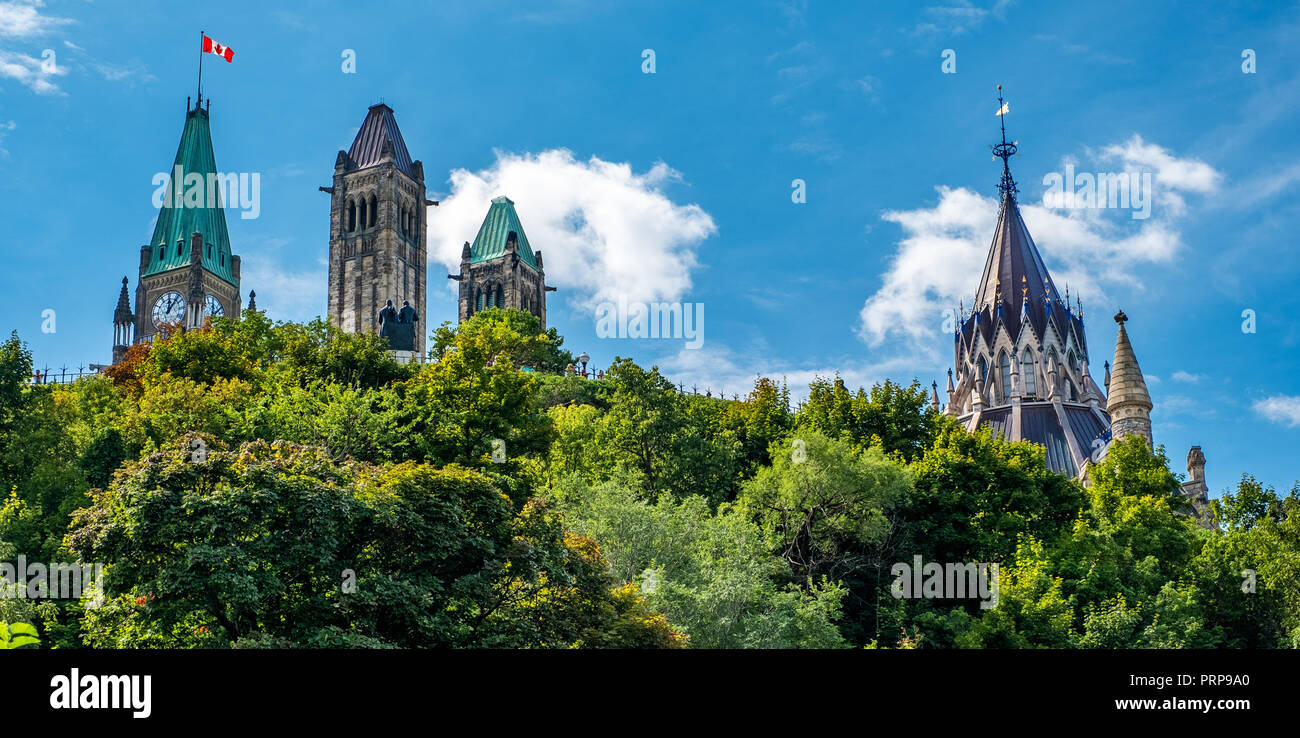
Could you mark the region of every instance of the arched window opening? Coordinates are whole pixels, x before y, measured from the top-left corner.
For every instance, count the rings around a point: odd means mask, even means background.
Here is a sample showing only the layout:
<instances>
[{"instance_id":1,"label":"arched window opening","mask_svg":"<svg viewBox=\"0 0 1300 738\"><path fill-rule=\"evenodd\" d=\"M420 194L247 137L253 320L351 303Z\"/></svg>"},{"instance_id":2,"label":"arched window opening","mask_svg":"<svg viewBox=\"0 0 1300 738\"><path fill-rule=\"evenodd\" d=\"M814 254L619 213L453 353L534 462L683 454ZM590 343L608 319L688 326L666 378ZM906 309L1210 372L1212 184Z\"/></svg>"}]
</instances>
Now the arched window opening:
<instances>
[{"instance_id":1,"label":"arched window opening","mask_svg":"<svg viewBox=\"0 0 1300 738\"><path fill-rule=\"evenodd\" d=\"M376 225L377 213L377 203L376 198L372 195L370 199L369 210L369 220L368 225L373 228Z\"/></svg>"},{"instance_id":2,"label":"arched window opening","mask_svg":"<svg viewBox=\"0 0 1300 738\"><path fill-rule=\"evenodd\" d=\"M350 232L355 231L356 225L356 205L354 201L350 200L348 202L347 227L346 231Z\"/></svg>"},{"instance_id":3,"label":"arched window opening","mask_svg":"<svg viewBox=\"0 0 1300 738\"><path fill-rule=\"evenodd\" d=\"M496 295L496 299L495 306L499 308L504 307L504 293L503 286L498 285Z\"/></svg>"},{"instance_id":4,"label":"arched window opening","mask_svg":"<svg viewBox=\"0 0 1300 738\"><path fill-rule=\"evenodd\" d=\"M1010 359L1006 351L999 352L999 365L1003 398L1010 398L1013 392L1011 384L1011 364Z\"/></svg>"},{"instance_id":5,"label":"arched window opening","mask_svg":"<svg viewBox=\"0 0 1300 738\"><path fill-rule=\"evenodd\" d=\"M1032 396L1036 395L1036 390L1034 368L1034 359L1030 350L1026 349L1022 355L1021 361L1022 365L1021 370L1022 381L1025 396Z\"/></svg>"},{"instance_id":6,"label":"arched window opening","mask_svg":"<svg viewBox=\"0 0 1300 738\"><path fill-rule=\"evenodd\" d=\"M978 359L979 378L986 382L988 377L988 364L984 356L982 354Z\"/></svg>"}]
</instances>

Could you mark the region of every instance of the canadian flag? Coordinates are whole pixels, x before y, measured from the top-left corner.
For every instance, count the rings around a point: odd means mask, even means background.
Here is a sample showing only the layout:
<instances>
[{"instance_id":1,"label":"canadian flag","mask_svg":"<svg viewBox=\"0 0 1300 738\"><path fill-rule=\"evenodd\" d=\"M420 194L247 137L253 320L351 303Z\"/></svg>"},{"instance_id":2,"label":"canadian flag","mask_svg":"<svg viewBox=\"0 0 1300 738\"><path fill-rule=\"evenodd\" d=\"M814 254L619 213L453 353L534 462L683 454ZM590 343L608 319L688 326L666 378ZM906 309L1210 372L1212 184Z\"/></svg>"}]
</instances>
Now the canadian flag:
<instances>
[{"instance_id":1,"label":"canadian flag","mask_svg":"<svg viewBox=\"0 0 1300 738\"><path fill-rule=\"evenodd\" d=\"M225 59L228 63L233 61L233 50L229 47L223 45L204 35L203 38L203 52L208 53L212 53Z\"/></svg>"}]
</instances>

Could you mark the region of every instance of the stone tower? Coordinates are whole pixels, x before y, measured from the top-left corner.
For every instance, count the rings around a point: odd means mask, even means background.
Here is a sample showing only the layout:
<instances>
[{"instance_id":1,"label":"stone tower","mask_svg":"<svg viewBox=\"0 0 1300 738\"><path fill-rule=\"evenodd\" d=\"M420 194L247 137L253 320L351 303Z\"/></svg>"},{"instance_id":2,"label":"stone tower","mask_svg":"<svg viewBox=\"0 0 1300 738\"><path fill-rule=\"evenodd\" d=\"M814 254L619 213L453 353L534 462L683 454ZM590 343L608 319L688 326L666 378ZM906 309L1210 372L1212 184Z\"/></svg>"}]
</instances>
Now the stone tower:
<instances>
[{"instance_id":1,"label":"stone tower","mask_svg":"<svg viewBox=\"0 0 1300 738\"><path fill-rule=\"evenodd\" d=\"M1129 435L1137 435L1145 439L1149 448L1154 448L1150 417L1153 405L1143 376L1126 332L1125 323L1128 318L1121 309L1115 316L1118 327L1116 346L1107 389L1108 397L1106 408L1111 421L1111 432L1114 440Z\"/></svg>"},{"instance_id":2,"label":"stone tower","mask_svg":"<svg viewBox=\"0 0 1300 738\"><path fill-rule=\"evenodd\" d=\"M954 369L949 371L945 413L956 418L970 432L986 425L1008 441L1032 441L1044 447L1047 466L1060 474L1086 480L1087 468L1110 420L1105 413L1105 398L1089 374L1089 351L1082 307L1059 292L1021 215L1016 196L1018 190L1009 168L1009 159L1019 151L1016 143L1006 141L1004 130L1001 143L991 148L1002 161L998 222L969 312L959 304L953 337ZM937 384L932 387L931 406L938 405Z\"/></svg>"},{"instance_id":3,"label":"stone tower","mask_svg":"<svg viewBox=\"0 0 1300 738\"><path fill-rule=\"evenodd\" d=\"M119 360L132 340L139 342L152 339L163 325L179 326L182 330L201 327L209 316L223 315L237 318L240 313L240 258L232 253L222 199L222 188L229 180L218 175L210 132L210 99L206 108L200 99L191 109L188 102L185 124L150 242L141 247L135 301L134 332L122 328L118 319L130 313L129 301L125 299L125 284L114 315L115 335L113 351L114 361Z\"/></svg>"},{"instance_id":4,"label":"stone tower","mask_svg":"<svg viewBox=\"0 0 1300 738\"><path fill-rule=\"evenodd\" d=\"M371 106L349 150L337 153L332 186L319 188L331 195L329 259L328 312L330 322L347 332L380 333L379 312L389 300L399 307L406 300L417 312L421 320L426 313L426 273L427 269L426 206L438 204L427 199L422 162L412 160L390 107L382 103ZM424 357L427 332L420 323L415 333L415 356Z\"/></svg>"},{"instance_id":5,"label":"stone tower","mask_svg":"<svg viewBox=\"0 0 1300 738\"><path fill-rule=\"evenodd\" d=\"M114 341L112 351L112 363L115 364L120 361L133 341L136 318L130 307L130 300L128 290L128 277L123 277L117 305L114 312Z\"/></svg>"},{"instance_id":6,"label":"stone tower","mask_svg":"<svg viewBox=\"0 0 1300 738\"><path fill-rule=\"evenodd\" d=\"M447 277L460 282L459 291L458 322L463 322L476 312L490 307L511 308L526 311L540 318L542 329L546 327L546 293L557 288L545 286L544 267L541 251L533 251L525 234L512 200L502 196L492 200L486 217L473 243L466 242L463 247L459 274Z\"/></svg>"}]
</instances>

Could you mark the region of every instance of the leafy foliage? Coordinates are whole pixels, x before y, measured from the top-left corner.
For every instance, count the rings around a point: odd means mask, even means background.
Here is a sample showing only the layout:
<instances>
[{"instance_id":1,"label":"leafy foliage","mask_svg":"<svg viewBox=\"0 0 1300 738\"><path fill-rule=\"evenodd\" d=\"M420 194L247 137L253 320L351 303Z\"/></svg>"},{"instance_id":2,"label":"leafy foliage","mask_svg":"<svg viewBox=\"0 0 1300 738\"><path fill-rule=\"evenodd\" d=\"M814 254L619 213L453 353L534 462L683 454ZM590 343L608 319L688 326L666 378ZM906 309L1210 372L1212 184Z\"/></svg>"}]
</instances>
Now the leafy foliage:
<instances>
[{"instance_id":1,"label":"leafy foliage","mask_svg":"<svg viewBox=\"0 0 1300 738\"><path fill-rule=\"evenodd\" d=\"M106 563L104 604L0 597L0 621L21 625L8 642L37 637L48 647L702 648L1260 648L1300 646L1300 488L1281 495L1248 476L1213 503L1217 530L1197 528L1163 451L1133 437L1116 440L1103 463L1088 468L1089 488L1048 470L1042 448L965 430L932 410L923 385L886 382L852 391L839 379L816 379L795 411L788 386L760 376L749 393L729 399L683 391L657 369L617 357L600 381L568 375L563 339L526 312L492 309L433 331L429 363L398 364L376 336L344 333L325 322L275 323L256 311L135 346L104 375L61 386L32 385L32 357L16 335L0 345L0 560ZM919 557L928 562L998 565L997 601L894 596L892 567Z\"/></svg>"}]
</instances>

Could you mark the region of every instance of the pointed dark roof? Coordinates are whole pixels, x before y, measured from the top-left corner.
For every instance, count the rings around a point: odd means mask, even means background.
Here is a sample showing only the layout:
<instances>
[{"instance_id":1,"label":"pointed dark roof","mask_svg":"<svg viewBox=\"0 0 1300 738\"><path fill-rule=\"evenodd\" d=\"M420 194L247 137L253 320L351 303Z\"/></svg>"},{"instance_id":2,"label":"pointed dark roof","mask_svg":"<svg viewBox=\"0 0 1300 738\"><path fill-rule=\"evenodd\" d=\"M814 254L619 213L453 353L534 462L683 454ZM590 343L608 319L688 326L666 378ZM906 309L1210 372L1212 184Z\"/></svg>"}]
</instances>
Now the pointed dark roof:
<instances>
[{"instance_id":1,"label":"pointed dark roof","mask_svg":"<svg viewBox=\"0 0 1300 738\"><path fill-rule=\"evenodd\" d=\"M998 220L978 289L975 295L972 312L980 316L979 327L986 340L991 342L998 323L1003 323L1014 341L1018 338L1023 318L1027 317L1039 337L1044 336L1049 320L1063 338L1069 335L1072 326L1077 320L1060 296L1036 246L1023 221L1012 191L1005 191ZM973 317L965 324L963 332L968 344L973 335ZM1082 327L1079 323L1076 333L1082 345Z\"/></svg>"},{"instance_id":2,"label":"pointed dark roof","mask_svg":"<svg viewBox=\"0 0 1300 738\"><path fill-rule=\"evenodd\" d=\"M476 263L504 256L510 233L515 233L519 257L536 270L537 263L514 206L514 202L504 195L493 199L486 217L470 249L470 262Z\"/></svg>"},{"instance_id":3,"label":"pointed dark roof","mask_svg":"<svg viewBox=\"0 0 1300 738\"><path fill-rule=\"evenodd\" d=\"M213 188L218 197L217 202L207 202L209 176L218 174L210 133L209 111L197 104L188 113L172 169L168 173L169 181L150 244L153 251L144 275L151 275L187 266L190 258L190 237L193 232L201 233L204 241L203 268L231 284L237 284L233 274L233 262L223 203L219 201L221 187ZM186 195L194 188L183 181L191 175L200 175L204 196L198 206L186 203ZM171 181L178 166L184 175L181 182ZM180 250L176 248L178 240L184 242Z\"/></svg>"},{"instance_id":4,"label":"pointed dark roof","mask_svg":"<svg viewBox=\"0 0 1300 738\"><path fill-rule=\"evenodd\" d=\"M130 301L128 291L128 279L124 276L122 280L122 285L119 296L114 315L114 323L130 322L135 318L130 308Z\"/></svg>"},{"instance_id":5,"label":"pointed dark roof","mask_svg":"<svg viewBox=\"0 0 1300 738\"><path fill-rule=\"evenodd\" d=\"M393 110L385 104L380 103L369 107L368 113L353 142L348 154L355 168L360 169L376 165L382 160L385 146L391 146L394 162L398 169L419 182L423 177L417 177L413 163L395 119Z\"/></svg>"}]
</instances>

